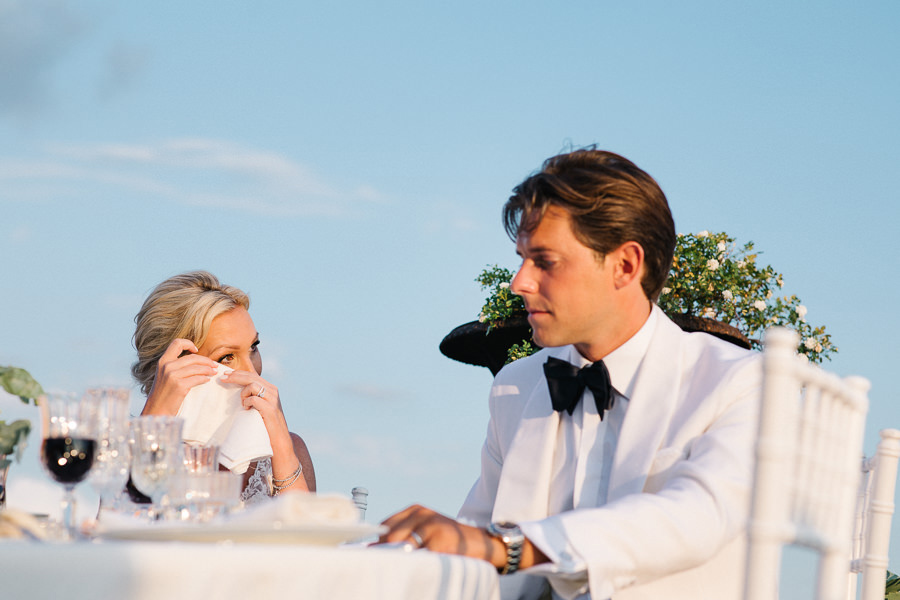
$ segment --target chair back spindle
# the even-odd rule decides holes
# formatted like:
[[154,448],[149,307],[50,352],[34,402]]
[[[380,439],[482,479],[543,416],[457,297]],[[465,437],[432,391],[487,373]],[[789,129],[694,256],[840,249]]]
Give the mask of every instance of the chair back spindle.
[[784,328],[772,328],[766,331],[763,362],[763,389],[749,535],[745,595],[746,600],[771,600],[778,597],[778,577],[784,544],[794,544],[811,548],[819,554],[816,600],[845,600],[855,504],[860,476],[859,460],[861,456],[869,383],[861,377],[841,378],[809,363],[797,354],[798,334]]

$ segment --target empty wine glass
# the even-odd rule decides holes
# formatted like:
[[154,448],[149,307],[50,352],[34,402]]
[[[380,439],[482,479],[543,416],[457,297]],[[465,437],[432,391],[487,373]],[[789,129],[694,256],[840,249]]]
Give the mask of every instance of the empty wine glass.
[[131,474],[133,482],[137,489],[151,498],[153,504],[151,518],[159,518],[164,510],[164,502],[169,483],[173,476],[184,469],[184,455],[182,445],[182,432],[184,420],[180,417],[168,416],[148,416],[135,417],[131,421],[133,440]]
[[94,489],[100,496],[98,511],[98,520],[104,511],[117,509],[130,472],[131,460],[129,421],[129,409],[130,391],[126,388],[91,388],[86,393],[97,398],[99,409],[99,426],[94,465],[88,479]]
[[40,402],[43,423],[42,432],[41,462],[50,476],[65,488],[62,504],[63,524],[63,535],[68,539],[76,538],[74,487],[87,476],[94,462],[97,435],[98,405],[96,398],[89,395],[80,397],[70,394],[50,394]]

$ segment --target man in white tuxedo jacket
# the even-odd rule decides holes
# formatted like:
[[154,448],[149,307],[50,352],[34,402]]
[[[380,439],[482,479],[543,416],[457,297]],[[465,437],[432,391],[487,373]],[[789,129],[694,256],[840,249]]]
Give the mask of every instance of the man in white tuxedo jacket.
[[684,333],[654,305],[670,268],[675,242],[674,224],[664,194],[653,179],[628,160],[612,153],[588,149],[549,158],[542,170],[519,184],[504,208],[504,223],[523,261],[510,289],[523,298],[540,352],[506,366],[495,379],[490,396],[490,421],[482,455],[482,472],[455,521],[418,505],[388,518],[384,541],[410,540],[432,550],[477,556],[493,563],[500,571],[504,598],[541,597],[549,582],[554,597],[627,600],[642,599],[738,600],[743,587],[744,535],[748,518],[761,371],[757,355],[703,333]]

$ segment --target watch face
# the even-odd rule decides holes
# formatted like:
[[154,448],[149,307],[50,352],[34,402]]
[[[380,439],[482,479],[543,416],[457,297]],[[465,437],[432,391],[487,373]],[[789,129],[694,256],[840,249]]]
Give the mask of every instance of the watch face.
[[505,522],[499,523],[491,523],[489,527],[490,532],[497,536],[505,538],[512,542],[517,542],[524,539],[524,535],[519,527],[515,523]]

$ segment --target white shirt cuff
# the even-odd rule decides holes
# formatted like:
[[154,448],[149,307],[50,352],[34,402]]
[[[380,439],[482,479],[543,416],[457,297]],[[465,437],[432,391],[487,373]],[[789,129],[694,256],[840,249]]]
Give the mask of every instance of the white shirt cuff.
[[587,580],[587,566],[585,560],[570,544],[563,530],[554,519],[544,519],[539,521],[531,521],[518,524],[527,539],[544,553],[549,558],[550,562],[537,565],[528,569],[529,573],[540,574],[553,574],[561,576],[565,579],[582,579]]

